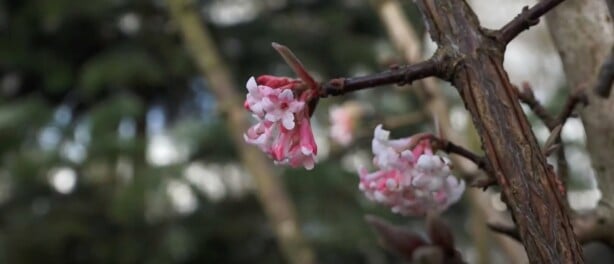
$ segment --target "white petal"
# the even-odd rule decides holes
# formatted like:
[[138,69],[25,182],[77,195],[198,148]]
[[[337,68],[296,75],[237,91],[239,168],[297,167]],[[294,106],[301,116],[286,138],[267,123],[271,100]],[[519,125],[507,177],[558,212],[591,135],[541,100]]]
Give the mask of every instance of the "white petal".
[[302,154],[306,155],[310,155],[313,154],[312,148],[311,150],[310,148],[303,146],[301,146],[301,150]]
[[310,170],[314,168],[315,164],[314,160],[312,159],[307,159],[303,162],[303,167],[304,165],[305,169]]
[[289,130],[291,130],[295,128],[294,116],[293,114],[289,112],[285,112],[283,115],[282,119],[282,123],[285,128]]
[[424,175],[425,174],[415,174],[411,182],[412,186],[421,188],[425,186],[426,185],[428,180]]
[[443,185],[443,179],[439,177],[431,177],[429,179],[427,187],[429,191],[436,191],[440,189]]
[[254,92],[256,92],[258,87],[257,83],[254,77],[253,76],[249,78],[246,85],[247,90],[251,93]]
[[264,111],[271,111],[275,109],[276,107],[276,105],[267,97],[265,97],[260,100],[260,103]]
[[385,130],[382,128],[382,124],[380,124],[375,128],[374,135],[374,140],[381,140],[385,141],[389,139],[390,131]]
[[413,153],[409,150],[405,150],[401,152],[401,157],[405,159],[410,162],[413,162],[414,160]]
[[280,94],[278,98],[281,100],[288,101],[292,101],[294,100],[294,96],[291,90],[287,89],[284,89]]
[[280,110],[276,109],[270,112],[266,113],[265,118],[267,120],[272,122],[276,122],[281,119],[282,119],[283,115],[283,112]]
[[384,194],[379,191],[377,191],[374,193],[374,197],[377,202],[383,203],[388,201],[388,199]]
[[397,182],[393,179],[387,179],[385,183],[387,188],[390,190],[394,190],[398,186]]
[[250,104],[250,110],[252,110],[252,112],[259,116],[263,114],[263,107],[261,103],[256,103],[254,104]]
[[401,138],[403,139],[399,139],[389,140],[385,143],[389,146],[399,151],[401,151],[407,148],[407,146],[411,143],[412,139],[410,138]]
[[439,159],[438,157],[426,154],[419,156],[416,166],[421,169],[427,171],[433,170],[433,169],[437,168],[438,163]]
[[453,176],[449,176],[447,179],[449,197],[448,195],[448,204],[451,204],[459,200],[463,193],[465,189],[465,182],[456,178]]

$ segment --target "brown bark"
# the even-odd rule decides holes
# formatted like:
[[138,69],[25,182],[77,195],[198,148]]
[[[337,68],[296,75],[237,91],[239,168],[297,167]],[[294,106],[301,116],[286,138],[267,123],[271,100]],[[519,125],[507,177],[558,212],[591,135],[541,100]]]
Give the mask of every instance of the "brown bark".
[[[416,34],[414,27],[402,12],[402,8],[398,0],[371,0],[381,20],[385,27],[392,42],[408,63],[416,63],[422,59],[422,47],[420,38]],[[468,196],[471,203],[471,216],[473,239],[478,254],[476,263],[491,263],[490,254],[493,248],[490,235],[487,231],[486,220],[494,220],[504,217],[500,213],[494,210],[489,202],[489,194],[477,189],[468,189]],[[423,98],[427,105],[427,110],[437,121],[441,133],[446,139],[461,145],[467,145],[467,136],[456,133],[452,130],[450,123],[448,104],[445,96],[442,92],[435,78],[426,78],[417,83],[426,90],[428,95]],[[527,258],[521,246],[504,235],[494,234],[496,241],[511,263],[517,263],[526,262]],[[451,156],[454,166],[464,174],[469,175],[477,175],[477,167],[472,163],[457,156]]]
[[438,52],[451,61],[440,71],[441,77],[450,81],[458,90],[473,119],[474,124],[480,134],[490,167],[503,191],[504,197],[516,223],[529,258],[532,263],[583,263],[581,250],[575,238],[563,195],[558,191],[556,177],[541,151],[527,119],[519,105],[517,95],[502,66],[504,46],[514,31],[507,30],[499,39],[481,29],[476,16],[464,1],[426,0],[416,0],[432,37],[441,48]]
[[233,79],[221,59],[209,33],[203,25],[198,15],[196,6],[189,6],[191,1],[183,0],[167,0],[172,16],[180,29],[187,47],[192,53],[198,67],[208,79],[210,88],[216,96],[221,109],[226,115],[226,123],[243,164],[255,180],[258,198],[275,232],[280,247],[288,263],[314,263],[313,253],[302,237],[296,217],[294,208],[288,197],[282,184],[271,167],[270,162],[260,151],[253,147],[246,145],[243,140],[243,133],[249,128],[249,123],[239,95],[236,91]]
[[[502,64],[504,50],[507,43],[522,31],[537,23],[538,18],[564,0],[545,0],[530,8],[525,8],[522,13],[500,30],[494,31],[482,29],[477,18],[469,6],[462,0],[416,0],[432,39],[440,46],[431,60],[404,67],[402,71],[388,71],[373,75],[373,81],[369,82],[369,77],[351,78],[338,78],[322,84],[321,97],[357,90],[355,85],[362,89],[375,86],[393,83],[399,80],[410,81],[433,75],[449,81],[457,88],[469,112],[481,138],[488,162],[485,168],[488,174],[493,175],[503,191],[503,197],[510,209],[530,261],[534,263],[583,263],[581,249],[574,234],[569,215],[567,202],[551,166],[546,163],[546,159],[518,102],[518,93],[510,83]],[[438,64],[436,69],[424,66],[434,62]],[[426,71],[415,71],[419,68]]]
[[584,220],[580,219],[578,232],[583,236],[604,241],[614,246],[614,164],[613,160],[614,140],[614,95],[607,98],[600,97],[593,88],[596,84],[599,69],[606,59],[614,46],[614,26],[606,2],[611,5],[612,1],[569,0],[546,16],[554,42],[560,53],[569,86],[574,91],[584,89],[588,97],[589,104],[580,110],[580,115],[582,119],[586,133],[586,142],[588,150],[602,196],[591,224],[587,224]]

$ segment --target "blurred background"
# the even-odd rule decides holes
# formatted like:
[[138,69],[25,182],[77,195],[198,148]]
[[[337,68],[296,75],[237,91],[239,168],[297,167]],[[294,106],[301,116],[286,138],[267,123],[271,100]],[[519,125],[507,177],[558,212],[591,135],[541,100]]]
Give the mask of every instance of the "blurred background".
[[[237,158],[239,147],[233,143],[217,98],[184,43],[178,23],[173,20],[165,0],[0,0],[0,263],[287,263],[258,193],[252,174]],[[313,253],[318,263],[396,263],[402,260],[381,248],[363,216],[370,213],[421,232],[423,219],[400,217],[366,200],[358,189],[357,165],[370,163],[370,136],[377,123],[385,122],[395,138],[434,129],[431,117],[424,114],[425,104],[412,88],[391,86],[321,101],[313,119],[319,150],[318,163],[313,171],[273,167],[274,179],[280,182],[305,243],[300,245]],[[294,75],[270,45],[274,40],[291,48],[318,80],[368,74],[405,61],[391,41],[378,9],[381,1],[353,0],[197,0],[190,2],[217,48],[217,54],[228,68],[235,89],[243,99],[247,78],[263,74]],[[567,95],[559,59],[542,24],[511,43],[506,55],[506,66],[514,83],[532,82],[538,98],[553,111],[561,107]],[[584,135],[580,120],[569,120],[563,132],[572,169],[573,187],[577,209],[592,207],[597,198],[589,162],[583,149]],[[471,224],[472,200],[463,199],[444,214],[444,218],[453,227],[460,250],[470,263],[480,255],[473,243],[480,234]],[[352,101],[362,106],[352,143],[344,146],[330,139],[329,108]],[[470,1],[486,27],[498,28],[531,1],[475,1]],[[440,82],[448,107],[453,131],[465,136],[469,148],[480,149],[468,116],[454,89]],[[425,35],[419,16],[411,1],[402,1],[400,6],[419,37]],[[505,258],[496,243],[489,246],[480,259],[499,261]],[[494,210],[505,211],[494,189],[486,203]],[[532,116],[539,140],[548,138],[548,129]],[[421,37],[425,56],[435,48]],[[482,243],[492,240],[487,234]]]

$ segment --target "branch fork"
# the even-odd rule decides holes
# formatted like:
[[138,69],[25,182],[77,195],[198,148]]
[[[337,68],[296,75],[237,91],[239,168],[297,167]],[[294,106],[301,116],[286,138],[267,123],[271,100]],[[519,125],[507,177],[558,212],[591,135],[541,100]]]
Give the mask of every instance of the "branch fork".
[[[536,24],[541,16],[564,0],[543,0],[531,8],[525,8],[521,14],[493,34],[498,37],[492,38],[492,32],[482,29],[473,10],[463,0],[415,0],[422,15],[432,38],[437,42],[439,48],[434,57],[423,62],[391,69],[369,76],[336,79],[320,84],[319,97],[340,95],[380,85],[406,83],[430,76],[436,76],[449,81],[456,87],[472,117],[481,138],[487,161],[483,162],[481,158],[448,142],[439,142],[450,152],[462,155],[487,168],[496,177],[496,181],[502,186],[503,194],[518,229],[519,236],[526,248],[530,261],[536,263],[582,263],[582,253],[573,231],[564,195],[559,191],[560,182],[549,165],[518,102],[518,94],[510,83],[503,66],[503,53],[505,45],[523,31]],[[573,102],[569,111],[565,111],[552,122],[559,124],[568,118],[577,102]]]

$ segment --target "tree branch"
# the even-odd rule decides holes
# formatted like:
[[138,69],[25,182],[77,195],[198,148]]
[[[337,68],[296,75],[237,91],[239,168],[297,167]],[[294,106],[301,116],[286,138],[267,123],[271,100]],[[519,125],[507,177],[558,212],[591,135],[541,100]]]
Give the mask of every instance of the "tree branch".
[[529,83],[524,82],[521,89],[517,89],[518,91],[518,95],[519,99],[529,107],[537,117],[541,119],[541,120],[551,132],[556,126],[556,119],[544,108],[540,102],[536,99],[532,89]]
[[[406,15],[399,0],[370,0],[385,27],[391,42],[407,63],[414,63],[422,60],[422,39],[416,32],[416,27]],[[450,124],[449,109],[446,96],[435,78],[425,78],[410,87],[425,105],[425,109],[436,119],[441,137],[461,145],[468,146],[468,138],[473,137],[474,132],[469,127],[462,133],[453,130]],[[474,243],[477,253],[476,263],[492,263],[490,253],[495,246],[490,238],[484,219],[499,218],[504,214],[493,209],[486,200],[488,194],[476,189],[472,188],[467,190],[467,195],[471,209],[471,223]],[[497,183],[493,177],[476,177],[481,174],[472,164],[472,162],[456,155],[451,155],[451,159],[459,175],[474,187],[485,187]],[[516,243],[505,238],[501,235],[495,235],[495,240],[511,263],[526,263],[527,259],[523,249]]]
[[495,185],[497,182],[494,174],[488,166],[488,162],[486,158],[478,155],[467,149],[459,145],[457,145],[445,139],[435,138],[434,140],[439,144],[439,148],[443,151],[450,154],[455,154],[459,156],[463,157],[472,162],[480,169],[484,171],[487,177],[486,179],[479,179],[474,175],[463,177],[464,179],[468,181],[471,187],[482,188],[485,190],[489,187]]
[[586,95],[583,89],[579,89],[571,93],[562,110],[559,114],[556,119],[556,124],[562,126],[564,125],[567,119],[571,117],[576,106],[580,103],[586,106],[588,104],[588,100]]
[[[613,226],[609,224],[603,219],[601,219],[594,214],[589,214],[587,215],[576,215],[574,219],[574,231],[580,244],[586,244],[592,242],[603,242],[611,247],[614,246],[614,241],[612,234]],[[493,231],[507,236],[520,242],[521,241],[517,227],[512,224],[494,223],[487,223],[487,226]]]
[[505,44],[509,43],[512,40],[519,34],[523,31],[528,29],[532,26],[538,24],[539,18],[555,7],[559,4],[565,0],[541,0],[540,2],[529,9],[526,5],[520,14],[516,16],[513,20],[509,22],[505,25],[497,32],[498,40]]
[[[464,0],[415,0],[424,19],[431,36],[437,43],[442,54],[448,59],[448,64],[440,66],[446,71],[445,79],[450,81],[458,90],[480,135],[486,156],[500,186],[507,204],[516,223],[530,262],[535,263],[583,263],[581,249],[575,237],[568,212],[566,199],[560,191],[556,176],[546,160],[531,129],[530,125],[519,104],[517,95],[503,67],[503,54],[504,48],[501,41],[492,38],[492,34],[481,27],[478,18]],[[551,8],[543,3],[555,3],[547,0],[533,9],[529,9],[520,18],[528,21],[533,20]],[[520,28],[515,21],[503,31],[503,40],[509,41],[525,27],[521,19]]]
[[487,226],[493,231],[507,236],[519,242],[521,242],[520,234],[515,226],[511,225],[507,225],[495,223],[487,223]]
[[461,156],[471,161],[477,165],[481,169],[486,171],[491,176],[491,172],[488,171],[486,159],[482,156],[480,156],[465,148],[461,146],[455,144],[447,140],[438,138],[432,138],[438,144],[439,149],[447,153],[454,154]]
[[438,71],[438,60],[434,58],[411,65],[394,67],[386,71],[367,76],[333,79],[322,84],[320,90],[320,97],[336,96],[372,87],[390,84],[398,84],[400,85],[410,83],[416,80],[436,75]]
[[551,152],[553,147],[556,148],[557,154],[557,168],[558,178],[560,181],[560,189],[564,190],[564,183],[568,178],[569,169],[563,144],[561,144],[560,133],[565,122],[571,115],[577,104],[580,103],[587,104],[587,99],[585,94],[582,90],[574,92],[569,96],[560,114],[555,118],[547,111],[535,97],[532,89],[529,84],[525,82],[518,94],[521,101],[528,105],[531,109],[542,121],[551,132],[550,136],[546,141],[543,148],[544,153],[547,155]]
[[[597,78],[597,82],[595,86],[595,92],[599,95],[604,98],[608,98],[609,97],[614,80],[614,45],[608,57],[605,61],[601,67]],[[611,1],[607,1],[609,6],[614,5]]]
[[[523,83],[523,88],[518,95],[520,100],[529,106],[534,113],[541,119],[550,131],[555,131],[559,126],[563,127],[567,119],[571,117],[576,106],[580,103],[584,105],[588,105],[588,99],[583,88],[575,91],[568,97],[563,109],[556,118],[552,117],[548,112],[535,97],[531,88],[528,83]],[[558,134],[557,139],[555,143],[559,143]]]

